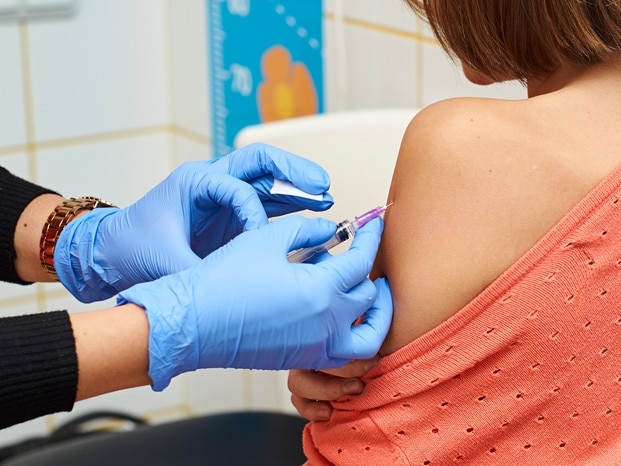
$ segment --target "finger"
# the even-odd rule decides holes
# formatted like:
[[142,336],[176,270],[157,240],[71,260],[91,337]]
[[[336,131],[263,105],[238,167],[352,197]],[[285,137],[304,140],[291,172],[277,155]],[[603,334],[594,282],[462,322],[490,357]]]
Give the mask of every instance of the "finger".
[[328,190],[330,185],[329,175],[321,166],[309,160],[295,155],[279,148],[260,143],[255,143],[242,148],[230,154],[230,174],[243,180],[247,181],[267,175],[283,180],[289,181],[295,186],[311,194],[319,194]]
[[208,200],[221,206],[230,208],[246,230],[252,229],[268,223],[267,215],[259,198],[252,186],[232,176],[222,174],[218,174],[205,179],[205,182],[200,184],[195,197],[195,200],[200,206],[201,200]]
[[357,377],[345,378],[337,377],[321,372],[301,370],[292,370],[289,372],[288,383],[289,391],[296,396],[303,399],[326,401],[334,401],[345,395],[357,395],[363,392],[364,383]]
[[348,251],[323,261],[319,264],[339,276],[344,290],[351,289],[365,280],[370,272],[372,266],[378,249],[383,227],[383,222],[380,217],[373,220],[356,232],[354,239]]
[[351,339],[348,344],[349,348],[344,348],[343,352],[336,351],[332,356],[350,358],[355,357],[364,358],[376,354],[379,350],[389,330],[392,321],[393,309],[392,298],[388,282],[384,277],[376,280],[377,295],[375,303],[364,315],[361,323],[352,327],[350,335]]
[[291,402],[301,416],[311,421],[322,422],[330,419],[333,409],[330,402],[326,401],[312,400],[299,397],[295,395],[291,395]]

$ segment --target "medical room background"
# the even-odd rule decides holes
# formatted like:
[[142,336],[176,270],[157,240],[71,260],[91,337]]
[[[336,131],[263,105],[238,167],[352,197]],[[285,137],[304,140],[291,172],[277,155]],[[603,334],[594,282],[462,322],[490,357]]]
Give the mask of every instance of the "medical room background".
[[[69,196],[95,195],[124,207],[135,200],[182,162],[212,157],[214,140],[210,100],[207,14],[208,0],[0,0],[0,164],[18,175]],[[419,108],[441,99],[465,95],[516,98],[525,97],[524,89],[517,82],[478,87],[468,83],[441,49],[428,29],[398,0],[323,0],[321,16],[323,64],[323,111],[327,113],[362,109]],[[143,416],[154,423],[210,413],[250,409],[292,412],[284,373],[220,369],[199,371],[177,377],[168,389],[158,394],[145,387],[106,395],[78,403],[73,412],[48,416],[0,431],[0,447],[28,436],[45,435],[61,423],[89,411],[107,409]],[[101,303],[86,305],[77,302],[58,284],[38,284],[22,287],[0,282],[0,316],[65,309],[76,312],[102,307]],[[232,5],[272,3],[276,0],[227,0]]]

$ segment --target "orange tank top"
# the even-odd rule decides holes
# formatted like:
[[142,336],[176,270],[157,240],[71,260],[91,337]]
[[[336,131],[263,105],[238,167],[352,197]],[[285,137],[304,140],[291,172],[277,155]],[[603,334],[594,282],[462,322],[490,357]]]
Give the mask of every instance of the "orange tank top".
[[362,395],[339,399],[330,421],[309,423],[304,432],[304,449],[311,465],[436,465],[455,464],[542,465],[621,465],[621,166],[596,187],[520,259],[460,311],[434,329],[384,359],[365,376],[366,388]]

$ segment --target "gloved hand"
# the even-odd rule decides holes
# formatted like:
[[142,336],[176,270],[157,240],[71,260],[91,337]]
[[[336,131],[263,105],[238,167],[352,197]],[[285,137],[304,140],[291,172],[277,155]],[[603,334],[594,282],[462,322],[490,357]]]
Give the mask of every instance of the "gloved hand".
[[[147,283],[139,284],[121,293],[118,298],[119,305],[129,302],[145,307],[150,327],[149,346],[149,372],[154,390],[163,390],[175,375],[200,368],[221,367],[268,369],[285,369],[294,368],[317,369],[342,366],[353,359],[368,358],[376,354],[387,333],[392,318],[392,300],[387,286],[380,286],[378,294],[374,285],[367,277],[376,254],[383,226],[381,219],[374,220],[358,231],[349,250],[315,264],[289,263],[285,255],[291,250],[319,244],[327,240],[336,230],[335,223],[319,218],[312,219],[290,216],[242,234],[208,256],[193,268]],[[366,312],[359,326],[351,324]]]
[[[262,144],[253,144],[218,159],[183,164],[137,202],[124,209],[100,208],[82,215],[70,222],[63,230],[58,240],[54,255],[55,268],[61,282],[79,301],[88,302],[105,299],[137,283],[148,281],[189,268],[244,230],[256,228],[268,222],[267,217],[282,215],[302,209],[325,210],[333,204],[332,197],[326,193],[329,187],[329,176],[319,165],[280,149]],[[291,182],[296,187],[308,193],[322,196],[321,201],[302,197],[269,193],[275,178]]]

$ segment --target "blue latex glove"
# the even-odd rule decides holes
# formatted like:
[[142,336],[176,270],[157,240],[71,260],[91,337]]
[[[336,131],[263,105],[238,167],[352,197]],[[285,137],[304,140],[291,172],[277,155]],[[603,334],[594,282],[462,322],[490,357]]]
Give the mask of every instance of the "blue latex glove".
[[[319,244],[327,240],[336,230],[335,223],[319,218],[312,219],[290,216],[240,235],[191,269],[132,287],[119,295],[119,303],[135,303],[145,308],[150,325],[149,348],[149,374],[155,391],[163,390],[175,375],[200,368],[223,367],[266,369],[321,369],[341,366],[354,359],[366,359],[376,354],[387,333],[392,317],[392,299],[385,281],[378,294],[374,285],[367,277],[376,254],[383,226],[381,219],[374,220],[358,231],[349,250],[315,264],[294,264],[287,261],[286,255],[290,250]],[[351,324],[366,312],[360,325]]]
[[[326,192],[329,187],[329,176],[319,165],[280,149],[262,144],[253,144],[218,159],[183,164],[137,202],[124,209],[101,208],[82,215],[68,224],[62,232],[56,246],[54,256],[55,267],[61,283],[77,298],[85,303],[105,299],[135,284],[151,280],[189,268],[244,230],[256,228],[268,222],[268,217],[281,215],[302,209],[325,210],[333,204],[332,197]],[[322,195],[322,200],[313,200],[296,196],[270,194],[275,178],[291,182],[296,187],[308,193]]]

